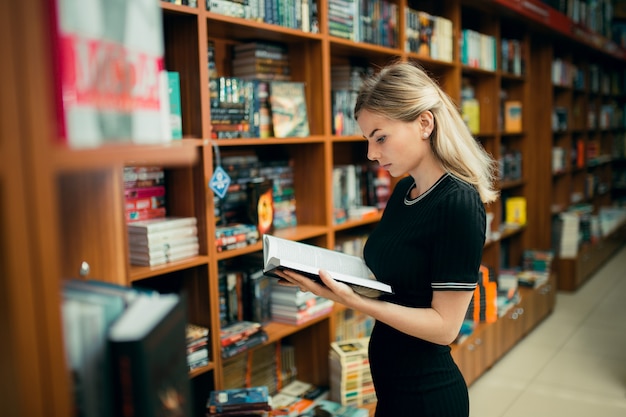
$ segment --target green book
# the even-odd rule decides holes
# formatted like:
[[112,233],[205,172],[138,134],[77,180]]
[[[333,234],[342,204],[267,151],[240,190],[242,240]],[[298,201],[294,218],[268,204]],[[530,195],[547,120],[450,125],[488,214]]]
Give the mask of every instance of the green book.
[[182,113],[181,108],[180,85],[180,77],[178,72],[168,71],[168,85],[170,108],[170,119],[172,139],[182,139]]

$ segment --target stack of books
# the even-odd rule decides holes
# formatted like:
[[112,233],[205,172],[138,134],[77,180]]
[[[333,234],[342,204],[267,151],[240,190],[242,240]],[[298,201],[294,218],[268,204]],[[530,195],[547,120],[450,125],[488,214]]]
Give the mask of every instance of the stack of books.
[[286,44],[263,42],[251,42],[234,45],[233,50],[234,57],[232,61],[233,76],[246,79],[275,80],[290,80],[290,66],[288,50]]
[[190,371],[208,365],[209,361],[209,343],[208,339],[209,329],[206,327],[189,323],[186,328],[187,363]]
[[199,254],[199,246],[197,234],[197,219],[193,217],[168,217],[160,219],[155,219],[132,222],[127,225],[130,256],[131,265],[148,266],[155,266],[195,256]]
[[262,344],[268,340],[267,334],[259,323],[248,321],[238,321],[221,328],[220,333],[220,339],[222,350],[222,357],[226,359],[248,350],[252,347]]
[[272,396],[272,416],[280,416],[297,417],[313,409],[321,401],[327,399],[329,391],[326,387],[320,387],[310,383],[302,381],[296,379],[282,388],[279,392]]
[[287,286],[279,285],[277,280],[272,280],[271,303],[271,310],[272,320],[277,322],[296,325],[300,325],[320,316],[330,313],[333,309],[334,301],[321,297],[309,292],[303,292],[294,286]]
[[130,166],[124,168],[123,176],[124,180],[125,198],[125,217],[127,222],[133,222],[143,220],[158,218],[162,218],[166,216],[166,202],[165,197],[166,191],[165,184],[165,174],[162,167],[138,167]]
[[330,399],[344,405],[354,406],[356,407],[377,401],[370,370],[368,354],[368,348],[369,338],[359,338],[332,343],[329,355],[330,381]]
[[268,388],[265,386],[256,386],[254,387],[219,390],[211,391],[206,406],[206,415],[210,417],[229,416],[269,416],[272,409]]

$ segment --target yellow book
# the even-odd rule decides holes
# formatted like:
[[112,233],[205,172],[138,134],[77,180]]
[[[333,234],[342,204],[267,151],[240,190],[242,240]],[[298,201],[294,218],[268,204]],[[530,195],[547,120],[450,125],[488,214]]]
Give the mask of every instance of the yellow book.
[[480,105],[477,99],[463,99],[461,107],[462,116],[472,134],[478,134],[480,131]]
[[514,224],[522,226],[526,224],[526,216],[527,212],[526,207],[526,197],[517,196],[519,197],[511,197],[506,200],[505,205],[506,214],[505,219],[506,224]]

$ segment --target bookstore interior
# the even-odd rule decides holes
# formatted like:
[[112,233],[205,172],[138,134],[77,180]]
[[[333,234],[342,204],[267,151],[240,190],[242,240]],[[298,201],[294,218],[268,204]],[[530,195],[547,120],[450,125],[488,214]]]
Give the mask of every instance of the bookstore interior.
[[316,407],[333,416],[369,416],[377,403],[368,364],[367,343],[373,324],[372,318],[294,287],[278,286],[269,268],[300,261],[290,245],[268,262],[263,235],[274,235],[273,245],[298,242],[360,258],[366,237],[380,219],[396,179],[367,159],[367,146],[353,117],[354,100],[364,77],[393,60],[412,61],[424,68],[453,99],[476,140],[498,161],[498,201],[487,205],[486,238],[476,291],[451,352],[469,386],[557,307],[556,292],[576,292],[626,241],[626,2],[618,0],[238,0],[118,1],[34,0],[0,2],[0,53],[3,57],[0,101],[0,318],[5,340],[0,346],[0,403],[7,416],[157,416],[163,410],[179,416],[259,415],[314,416]]

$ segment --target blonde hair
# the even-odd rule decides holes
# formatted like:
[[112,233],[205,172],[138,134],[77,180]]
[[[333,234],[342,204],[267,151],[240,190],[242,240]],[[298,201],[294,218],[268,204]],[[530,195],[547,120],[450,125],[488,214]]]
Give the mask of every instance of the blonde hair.
[[482,201],[486,203],[496,201],[499,192],[492,187],[497,170],[497,163],[473,137],[453,101],[427,73],[416,65],[408,62],[396,62],[387,66],[364,82],[357,96],[354,112],[356,120],[363,109],[393,120],[408,122],[415,121],[424,111],[430,111],[434,117],[434,127],[431,137],[431,148],[435,156],[441,163],[444,169],[459,178],[473,185],[479,193]]

